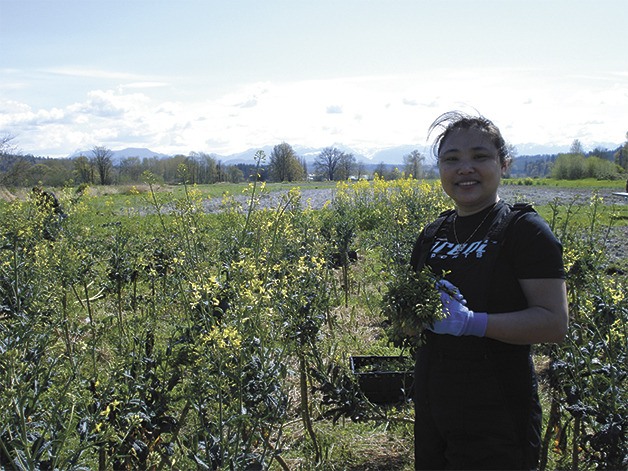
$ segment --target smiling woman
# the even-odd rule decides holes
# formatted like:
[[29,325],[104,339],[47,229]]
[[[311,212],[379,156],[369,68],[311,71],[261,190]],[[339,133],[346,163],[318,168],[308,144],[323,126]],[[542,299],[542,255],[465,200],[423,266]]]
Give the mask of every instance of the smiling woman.
[[455,122],[456,126],[449,126],[434,142],[433,151],[436,157],[444,190],[456,203],[459,216],[469,215],[479,211],[498,200],[497,191],[502,175],[507,169],[511,161],[505,141],[494,124],[484,118],[472,118],[458,112],[450,112],[439,117],[430,128],[430,132],[448,122]]
[[551,232],[548,226],[530,206],[511,207],[499,199],[498,190],[502,175],[509,162],[506,144],[498,128],[488,119],[453,112],[440,116],[429,129],[442,128],[433,146],[438,162],[442,187],[453,201],[456,209],[445,213],[421,232],[412,254],[411,265],[418,272],[426,265],[437,275],[444,275],[447,280],[438,286],[444,318],[427,327],[425,344],[418,350],[415,372],[415,469],[535,469],[538,460],[541,420],[535,373],[530,354],[530,343],[561,342],[567,330],[567,306],[561,245]]

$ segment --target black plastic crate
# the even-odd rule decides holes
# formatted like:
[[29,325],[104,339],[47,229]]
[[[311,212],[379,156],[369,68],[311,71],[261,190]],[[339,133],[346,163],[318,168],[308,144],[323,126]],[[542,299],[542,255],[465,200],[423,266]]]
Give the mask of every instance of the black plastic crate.
[[351,371],[356,377],[360,388],[369,401],[376,404],[394,404],[404,402],[412,398],[414,376],[413,371],[413,361],[412,357],[398,356],[351,356],[350,361]]

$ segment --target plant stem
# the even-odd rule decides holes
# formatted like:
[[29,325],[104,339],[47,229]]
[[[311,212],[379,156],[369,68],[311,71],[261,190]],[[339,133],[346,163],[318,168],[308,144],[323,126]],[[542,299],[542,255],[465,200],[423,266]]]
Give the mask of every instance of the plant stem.
[[301,414],[304,425],[312,441],[315,452],[315,462],[320,465],[321,459],[321,453],[316,434],[313,428],[309,411],[309,402],[307,381],[306,364],[305,356],[301,353],[299,357],[300,390],[301,394]]
[[551,406],[548,421],[542,443],[539,464],[539,470],[544,471],[547,465],[548,457],[549,444],[552,438],[552,433],[559,421],[560,417],[560,405],[558,399],[552,396]]

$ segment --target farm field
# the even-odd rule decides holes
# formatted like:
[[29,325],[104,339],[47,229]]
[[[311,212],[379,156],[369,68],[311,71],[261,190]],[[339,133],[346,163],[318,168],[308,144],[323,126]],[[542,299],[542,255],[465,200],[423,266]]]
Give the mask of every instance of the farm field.
[[[385,293],[401,282],[411,247],[422,226],[450,205],[435,182],[378,180],[345,184],[203,186],[92,188],[81,194],[70,188],[56,191],[64,211],[63,217],[36,203],[27,192],[11,192],[0,205],[0,421],[0,469],[69,469],[400,470],[413,470],[412,403],[372,404],[363,394],[350,367],[350,356],[411,356],[410,348],[399,344],[385,313]],[[541,469],[621,469],[627,462],[628,399],[626,389],[628,297],[628,201],[612,196],[615,186],[579,187],[505,184],[499,194],[508,202],[532,201],[563,243],[568,279],[571,325],[566,343],[535,348],[545,415]]]

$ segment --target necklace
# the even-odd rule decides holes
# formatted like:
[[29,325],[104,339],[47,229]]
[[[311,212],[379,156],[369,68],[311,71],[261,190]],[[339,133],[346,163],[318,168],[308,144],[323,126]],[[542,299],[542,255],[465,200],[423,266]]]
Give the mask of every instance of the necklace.
[[456,228],[457,217],[457,213],[454,213],[453,226],[453,231],[455,240],[458,245],[466,245],[476,233],[479,229],[484,223],[492,212],[492,207],[487,213],[482,220],[476,227],[469,237],[462,243],[459,240]]

